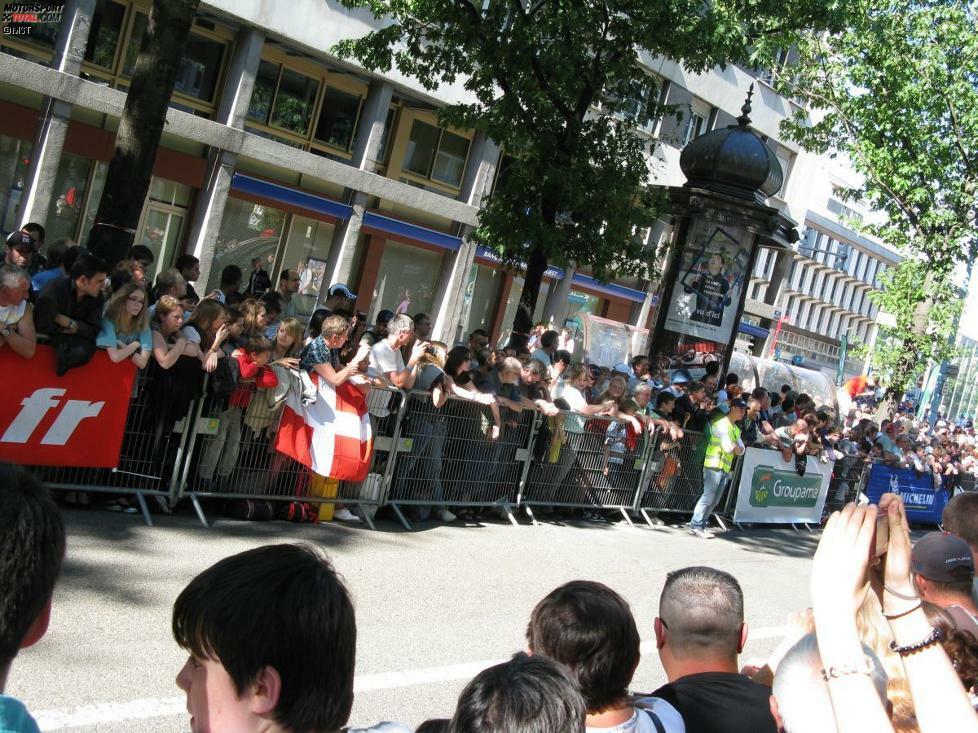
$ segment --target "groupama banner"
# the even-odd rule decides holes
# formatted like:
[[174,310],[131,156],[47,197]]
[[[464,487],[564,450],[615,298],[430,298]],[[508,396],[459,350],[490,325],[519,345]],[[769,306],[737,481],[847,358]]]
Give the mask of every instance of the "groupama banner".
[[60,378],[55,371],[55,358],[51,346],[38,345],[34,358],[24,359],[7,348],[0,349],[0,370],[4,375],[4,397],[0,402],[0,460],[25,465],[92,467],[116,467],[118,463],[136,368],[129,359],[114,364],[104,351],[99,350],[88,364],[70,370]]
[[737,499],[733,518],[736,523],[768,524],[809,523],[818,524],[821,519],[830,483],[834,462],[823,463],[815,458],[808,456],[805,476],[798,476],[793,460],[787,464],[779,451],[759,448],[748,448],[742,459]]
[[893,493],[901,495],[905,504],[907,517],[910,522],[926,523],[935,525],[940,524],[943,510],[949,499],[946,490],[935,488],[933,475],[929,473],[919,474],[912,469],[891,467],[877,462],[872,468],[865,492],[872,503],[877,503],[883,493]]

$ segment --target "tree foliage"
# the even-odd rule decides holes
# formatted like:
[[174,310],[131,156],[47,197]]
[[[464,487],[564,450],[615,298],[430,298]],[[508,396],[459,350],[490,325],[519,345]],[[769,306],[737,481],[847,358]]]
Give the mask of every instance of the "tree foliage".
[[798,29],[842,27],[848,5],[834,0],[799,0],[790,4],[768,0],[498,0],[341,0],[347,7],[366,7],[387,25],[363,37],[342,42],[335,50],[374,71],[396,68],[429,90],[460,81],[473,100],[440,109],[440,123],[483,131],[512,157],[483,208],[476,237],[511,262],[527,262],[526,281],[513,330],[527,332],[542,277],[549,261],[589,267],[598,279],[618,275],[654,276],[654,253],[646,252],[635,233],[653,222],[662,200],[651,189],[647,157],[655,143],[636,132],[634,122],[682,111],[666,109],[656,94],[645,95],[639,115],[629,114],[637,91],[650,81],[639,62],[661,56],[679,62],[692,73],[735,62],[765,67],[774,50],[795,40]]
[[785,124],[788,133],[811,151],[845,154],[865,180],[864,188],[845,192],[850,199],[863,199],[872,208],[885,214],[885,223],[864,228],[897,249],[906,259],[884,279],[883,292],[874,297],[879,307],[895,317],[898,326],[884,331],[873,355],[875,367],[889,374],[892,392],[902,391],[929,360],[940,361],[951,354],[950,340],[961,301],[955,281],[963,263],[973,261],[978,251],[975,229],[978,200],[978,36],[974,4],[957,0],[937,0],[909,3],[892,0],[856,0],[851,25],[841,33],[807,37],[799,46],[799,63],[779,80],[785,93],[798,96],[825,115],[814,125],[801,116]]

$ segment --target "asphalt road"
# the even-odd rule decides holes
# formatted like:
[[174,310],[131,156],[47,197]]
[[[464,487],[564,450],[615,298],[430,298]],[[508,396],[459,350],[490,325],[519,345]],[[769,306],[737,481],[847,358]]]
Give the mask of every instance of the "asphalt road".
[[188,730],[184,700],[173,679],[186,658],[169,634],[171,602],[195,574],[222,558],[260,544],[302,540],[324,546],[351,589],[357,608],[359,636],[356,701],[351,722],[354,727],[392,719],[412,726],[429,717],[449,717],[460,689],[478,670],[523,648],[526,622],[535,603],[558,584],[579,578],[599,580],[618,590],[632,605],[645,644],[633,690],[652,690],[665,680],[653,644],[652,624],[666,571],[690,565],[709,565],[732,572],[745,588],[747,621],[754,632],[744,659],[763,657],[777,645],[787,614],[808,606],[808,575],[817,535],[785,529],[731,532],[711,541],[696,539],[680,529],[571,524],[514,527],[503,522],[480,525],[423,525],[410,532],[382,522],[376,532],[333,524],[320,526],[222,521],[205,530],[190,516],[157,517],[157,527],[146,527],[138,517],[92,509],[66,511],[70,540],[64,573],[57,589],[50,632],[38,645],[23,652],[14,663],[6,692],[24,700],[46,730],[128,732]]

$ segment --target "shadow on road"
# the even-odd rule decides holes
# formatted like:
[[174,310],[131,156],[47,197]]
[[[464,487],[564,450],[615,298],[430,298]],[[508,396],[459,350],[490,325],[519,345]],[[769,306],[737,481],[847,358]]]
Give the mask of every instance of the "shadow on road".
[[799,530],[785,529],[750,529],[742,531],[735,529],[717,535],[717,540],[731,543],[747,551],[776,556],[799,558],[808,558],[812,557],[817,547],[820,537],[820,533],[812,533],[805,530]]

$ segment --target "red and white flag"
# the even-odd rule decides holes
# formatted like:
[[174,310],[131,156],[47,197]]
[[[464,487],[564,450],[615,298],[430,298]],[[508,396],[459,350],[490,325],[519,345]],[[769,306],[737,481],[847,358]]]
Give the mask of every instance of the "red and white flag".
[[365,480],[370,466],[373,446],[372,434],[365,396],[347,381],[335,388],[313,372],[310,376],[317,388],[316,401],[304,406],[292,390],[286,400],[275,447],[319,475],[339,480],[358,482]]

